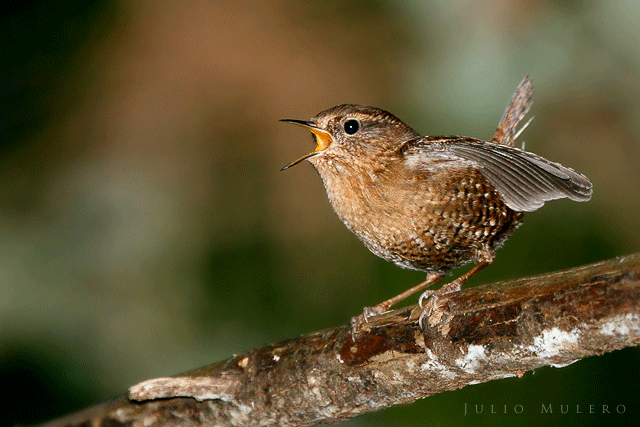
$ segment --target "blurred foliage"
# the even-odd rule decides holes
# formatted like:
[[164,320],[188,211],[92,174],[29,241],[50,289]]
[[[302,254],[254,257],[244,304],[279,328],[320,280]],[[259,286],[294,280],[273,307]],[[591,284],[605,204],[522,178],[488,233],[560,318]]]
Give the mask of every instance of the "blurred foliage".
[[[594,182],[594,199],[585,205],[558,200],[527,216],[524,224],[499,253],[494,264],[473,279],[470,285],[552,271],[636,251],[640,240],[640,174],[636,171],[640,160],[640,6],[637,2],[463,1],[206,2],[98,1],[61,5],[50,1],[13,2],[0,8],[0,180],[0,382],[15,390],[0,412],[0,425],[49,419],[118,394],[139,380],[176,373],[217,361],[255,346],[347,322],[351,316],[423,279],[421,273],[404,271],[371,255],[332,214],[319,178],[307,163],[280,174],[279,168],[308,150],[312,141],[295,128],[278,124],[278,118],[309,118],[325,108],[345,102],[375,105],[392,111],[423,134],[457,134],[490,138],[516,85],[528,73],[537,85],[532,113],[536,118],[523,136],[527,149],[585,173]],[[628,349],[558,369],[544,368],[520,378],[478,385],[348,421],[342,425],[588,425],[630,424],[638,419],[638,350]],[[624,415],[541,415],[540,403],[627,407]],[[506,414],[464,416],[464,405],[525,405],[526,415]]]

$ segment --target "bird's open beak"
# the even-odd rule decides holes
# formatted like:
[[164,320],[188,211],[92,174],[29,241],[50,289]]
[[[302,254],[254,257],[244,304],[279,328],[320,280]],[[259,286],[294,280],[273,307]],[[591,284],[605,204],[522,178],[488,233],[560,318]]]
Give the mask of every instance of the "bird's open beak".
[[319,154],[328,148],[332,142],[332,136],[327,132],[318,128],[310,122],[306,121],[291,119],[281,119],[282,122],[295,124],[305,128],[312,132],[314,134],[316,141],[316,148],[311,152],[290,163],[282,168],[281,171],[285,170],[303,161]]

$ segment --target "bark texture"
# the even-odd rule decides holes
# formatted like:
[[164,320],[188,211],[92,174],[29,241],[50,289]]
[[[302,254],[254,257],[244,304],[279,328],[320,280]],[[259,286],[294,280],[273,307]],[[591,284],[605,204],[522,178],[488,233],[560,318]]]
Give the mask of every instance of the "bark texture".
[[390,312],[372,319],[354,340],[347,325],[329,329],[255,349],[227,360],[176,376],[149,380],[131,387],[127,395],[46,424],[50,426],[207,426],[303,426],[335,422],[394,405],[406,403],[438,393],[492,380],[521,375],[530,370],[549,365],[560,367],[586,357],[640,344],[640,253],[566,271],[462,290],[438,300],[438,310],[420,326],[417,320],[422,311],[415,306]]

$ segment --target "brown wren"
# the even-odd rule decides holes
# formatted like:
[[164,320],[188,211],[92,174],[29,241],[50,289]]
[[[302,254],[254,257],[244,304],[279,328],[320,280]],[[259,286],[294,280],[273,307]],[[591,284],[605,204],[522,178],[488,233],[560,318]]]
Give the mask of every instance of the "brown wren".
[[516,90],[493,137],[488,141],[463,136],[422,136],[389,112],[373,107],[344,104],[325,110],[308,121],[285,119],[281,121],[299,125],[311,131],[315,137],[316,147],[314,151],[285,166],[282,171],[307,159],[315,167],[322,179],[331,205],[342,222],[376,255],[401,267],[427,272],[425,281],[390,299],[372,307],[365,307],[362,314],[353,318],[351,322],[354,333],[369,317],[383,313],[403,299],[438,282],[448,270],[472,262],[477,264],[465,274],[435,291],[425,290],[419,301],[429,297],[431,309],[423,311],[420,321],[433,311],[437,297],[459,290],[469,277],[493,262],[495,252],[521,223],[523,212],[535,211],[547,201],[566,197],[575,201],[588,201],[592,193],[592,184],[584,175],[515,146],[515,141],[528,122],[519,130],[515,129],[530,108],[532,92],[532,80],[526,75]]

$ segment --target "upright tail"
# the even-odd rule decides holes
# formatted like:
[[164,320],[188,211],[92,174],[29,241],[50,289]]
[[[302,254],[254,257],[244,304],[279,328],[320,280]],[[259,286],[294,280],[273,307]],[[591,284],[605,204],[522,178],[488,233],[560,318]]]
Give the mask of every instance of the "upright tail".
[[521,81],[514,94],[501,119],[497,129],[490,141],[496,143],[511,146],[515,146],[515,140],[522,130],[527,126],[529,122],[524,125],[520,131],[516,131],[516,127],[528,112],[532,101],[533,87],[531,78],[527,75]]

